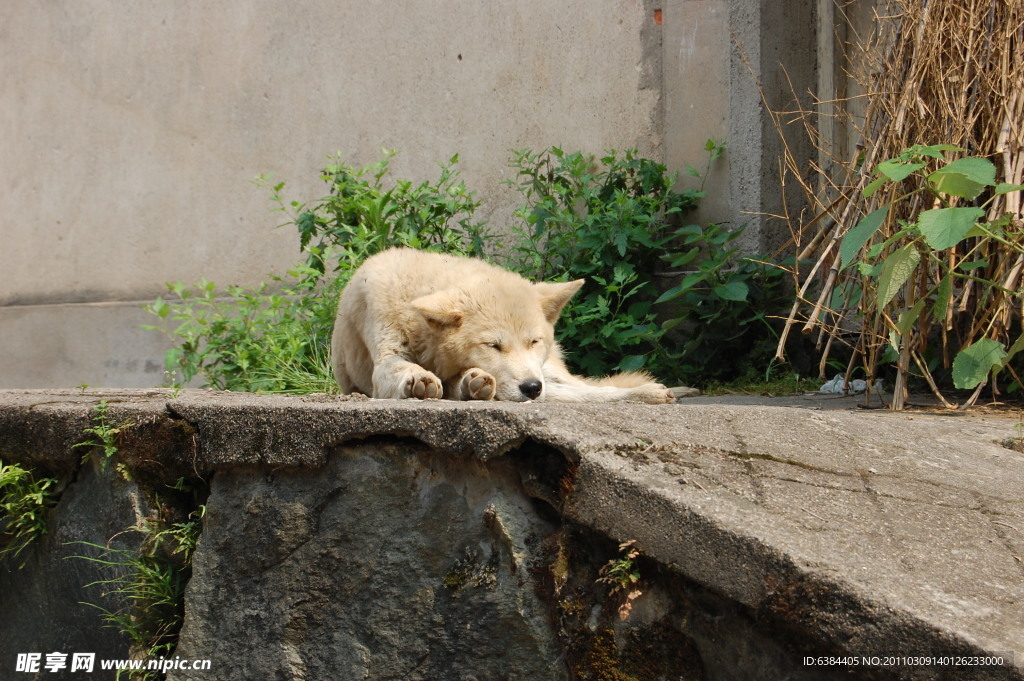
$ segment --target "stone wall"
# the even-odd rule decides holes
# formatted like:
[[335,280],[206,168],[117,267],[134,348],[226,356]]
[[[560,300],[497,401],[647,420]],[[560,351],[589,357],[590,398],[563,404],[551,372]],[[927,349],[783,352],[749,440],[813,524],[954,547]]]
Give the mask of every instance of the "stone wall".
[[[19,652],[93,652],[106,660],[136,654],[82,602],[96,602],[97,564],[67,557],[81,552],[77,540],[132,549],[130,527],[146,517],[167,523],[203,506],[206,514],[184,597],[184,623],[170,661],[210,660],[210,670],[169,669],[167,679],[653,679],[1024,678],[1014,663],[976,668],[807,665],[819,656],[986,655],[1023,648],[1016,605],[1024,591],[1024,574],[1013,560],[1023,544],[1011,531],[1024,517],[1018,486],[1000,470],[1021,456],[996,444],[1000,428],[980,424],[969,434],[978,446],[965,462],[960,438],[934,424],[850,421],[847,415],[774,408],[591,406],[378,401],[321,397],[296,398],[156,390],[132,392],[0,391],[0,460],[20,462],[61,480],[48,534],[31,550],[24,570],[9,561],[0,570],[0,674],[8,676]],[[107,424],[116,426],[118,451],[110,462],[94,450],[83,464],[81,443],[102,399],[108,404]],[[635,547],[637,583],[615,593],[601,571]],[[813,453],[842,430],[867,433],[847,459]],[[892,434],[933,438],[922,452],[892,442]],[[943,504],[929,506],[915,490],[942,489]],[[922,530],[937,548],[926,558],[916,546]],[[886,509],[876,518],[860,503],[874,496]],[[957,464],[972,472],[969,482],[948,468]],[[42,673],[33,678],[82,678]],[[934,472],[941,461],[951,476]]]

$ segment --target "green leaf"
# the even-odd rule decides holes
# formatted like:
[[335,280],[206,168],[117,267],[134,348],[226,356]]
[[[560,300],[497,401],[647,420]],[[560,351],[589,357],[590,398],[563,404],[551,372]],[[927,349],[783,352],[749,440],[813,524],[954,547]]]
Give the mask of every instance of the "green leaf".
[[170,312],[170,308],[162,298],[158,296],[151,307],[151,311],[160,318],[166,318]]
[[1014,356],[1024,349],[1024,333],[1022,333],[1013,344],[1010,348],[1004,360],[1004,365],[1010,361]]
[[941,324],[946,317],[946,310],[952,295],[952,274],[947,273],[943,278],[937,288],[935,296],[935,301],[932,312],[933,318]]
[[878,276],[881,266],[868,263],[858,263],[858,271],[864,276],[873,278]]
[[996,195],[1004,194],[1015,191],[1024,190],[1024,184],[1016,184],[1000,183],[995,186],[994,191]]
[[635,371],[643,368],[646,358],[644,355],[628,355],[621,360],[618,367],[619,371]]
[[867,185],[862,191],[862,195],[866,198],[871,197],[878,189],[889,181],[889,178],[883,175],[880,175]]
[[1007,355],[1006,351],[1000,342],[992,339],[981,339],[959,352],[954,359],[952,374],[955,387],[959,389],[973,389],[985,379],[992,368],[1003,364]]
[[927,301],[927,298],[921,298],[912,308],[903,311],[900,315],[896,325],[898,333],[902,336],[905,336],[919,319]]
[[613,241],[617,248],[620,257],[625,257],[628,245],[627,235],[623,232],[619,232],[613,236]]
[[978,260],[974,261],[961,263],[956,268],[963,271],[969,271],[980,268],[987,267],[989,263],[984,260]]
[[912,242],[893,253],[883,263],[879,276],[877,295],[878,299],[878,307],[881,311],[896,295],[901,288],[910,278],[920,261],[920,255]]
[[887,205],[867,215],[854,227],[849,230],[843,238],[839,249],[841,269],[849,265],[862,248],[882,225],[887,215],[889,206]]
[[901,181],[915,172],[925,167],[925,163],[905,163],[894,160],[890,160],[878,164],[877,168],[877,172],[881,173],[893,181]]
[[749,288],[746,283],[738,281],[732,281],[717,286],[713,289],[716,294],[723,299],[734,301],[745,301],[749,292]]
[[939,144],[929,146],[915,145],[901,153],[901,158],[909,158],[913,156],[926,156],[938,159],[943,159],[945,151],[953,151],[960,152],[965,150],[957,146],[948,144]]
[[975,199],[986,187],[995,185],[995,166],[987,159],[975,157],[959,159],[932,173],[928,178],[936,191],[968,199]]
[[985,211],[977,207],[959,207],[955,208],[941,208],[924,211],[920,214],[918,226],[928,245],[935,250],[944,250],[954,246],[966,237],[977,221],[985,215]]
[[691,272],[684,277],[680,284],[664,292],[654,303],[657,304],[677,298],[690,290],[705,279],[705,274],[702,272]]

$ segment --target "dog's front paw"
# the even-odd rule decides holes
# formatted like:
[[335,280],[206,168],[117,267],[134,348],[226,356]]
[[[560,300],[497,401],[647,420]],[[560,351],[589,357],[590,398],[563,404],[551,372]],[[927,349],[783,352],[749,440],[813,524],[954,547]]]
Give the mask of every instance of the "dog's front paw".
[[438,377],[429,371],[423,371],[411,374],[406,381],[403,389],[404,397],[420,399],[442,398],[443,392],[443,387],[442,383]]
[[649,404],[663,404],[672,403],[676,400],[672,390],[659,383],[650,382],[631,389],[630,401],[639,402]]
[[490,400],[494,398],[496,391],[496,381],[489,373],[477,368],[473,368],[464,372],[461,384],[461,392],[463,399],[480,400]]

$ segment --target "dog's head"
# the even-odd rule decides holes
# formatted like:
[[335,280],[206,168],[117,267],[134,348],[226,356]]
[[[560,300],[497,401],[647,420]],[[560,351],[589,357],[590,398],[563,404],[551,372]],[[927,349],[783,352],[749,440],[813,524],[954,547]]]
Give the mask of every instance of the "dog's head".
[[532,284],[521,279],[515,283],[486,281],[474,288],[456,288],[439,291],[414,300],[412,306],[426,321],[432,332],[433,342],[419,350],[433,371],[445,380],[471,368],[479,368],[493,376],[496,382],[496,399],[507,401],[543,400],[544,388],[543,366],[554,346],[554,324],[564,306],[585,281]]

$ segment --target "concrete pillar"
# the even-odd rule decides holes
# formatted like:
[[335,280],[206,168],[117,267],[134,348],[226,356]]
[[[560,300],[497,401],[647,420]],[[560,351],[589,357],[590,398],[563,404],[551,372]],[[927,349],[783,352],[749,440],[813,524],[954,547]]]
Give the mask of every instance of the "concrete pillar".
[[[709,193],[694,220],[746,228],[739,245],[748,253],[771,253],[785,242],[789,235],[784,222],[772,216],[799,210],[803,195],[793,182],[782,192],[778,160],[787,144],[798,159],[811,159],[813,150],[800,122],[785,127],[785,143],[768,111],[791,111],[810,107],[816,84],[817,17],[815,0],[675,0],[665,8],[665,136],[666,164],[679,169],[688,164],[702,168],[705,161],[704,142],[710,137],[727,143],[727,153],[706,176],[705,189]],[[699,181],[683,173],[680,185],[695,188]],[[782,115],[784,123],[793,117]]]

